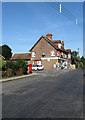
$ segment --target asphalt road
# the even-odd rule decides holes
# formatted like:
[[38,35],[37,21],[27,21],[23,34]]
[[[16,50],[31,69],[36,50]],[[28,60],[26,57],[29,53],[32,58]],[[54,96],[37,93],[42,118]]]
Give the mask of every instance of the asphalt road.
[[2,108],[2,114],[3,118],[82,118],[83,116],[83,71],[81,70],[69,70],[71,71],[66,70],[62,71],[64,70],[55,71],[57,70],[51,70],[47,71],[37,72],[40,74],[37,76],[29,77],[21,79],[8,82],[4,82],[2,86],[3,95],[2,100],[3,101]]

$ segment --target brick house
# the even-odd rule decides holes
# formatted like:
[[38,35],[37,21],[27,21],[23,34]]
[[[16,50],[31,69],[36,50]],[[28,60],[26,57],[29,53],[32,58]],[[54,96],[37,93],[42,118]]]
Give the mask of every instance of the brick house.
[[59,66],[60,65],[64,63],[67,65],[70,65],[71,63],[71,49],[64,49],[64,41],[61,42],[61,40],[52,40],[52,35],[53,34],[49,33],[45,35],[47,36],[46,37],[42,35],[39,39],[30,50],[31,54],[31,59],[30,63],[32,64],[36,64],[41,65],[41,64],[43,65],[45,69],[55,69],[57,64],[58,68]]

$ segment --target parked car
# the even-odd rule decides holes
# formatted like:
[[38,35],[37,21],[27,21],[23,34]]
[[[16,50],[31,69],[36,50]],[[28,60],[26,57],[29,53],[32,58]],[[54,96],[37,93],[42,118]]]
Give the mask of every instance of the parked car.
[[42,65],[37,65],[37,70],[43,70],[44,68],[44,66]]
[[42,65],[32,65],[32,70],[36,70],[34,71],[39,70],[43,70],[44,68],[44,66]]
[[35,71],[37,70],[37,65],[32,65],[32,70]]

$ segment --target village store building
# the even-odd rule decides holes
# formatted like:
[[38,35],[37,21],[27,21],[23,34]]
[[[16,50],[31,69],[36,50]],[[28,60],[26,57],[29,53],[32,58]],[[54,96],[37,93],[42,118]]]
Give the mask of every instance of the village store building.
[[56,67],[58,68],[60,67],[61,69],[62,64],[65,63],[67,67],[68,66],[69,67],[71,63],[71,49],[65,49],[64,46],[64,41],[61,42],[61,40],[52,40],[52,35],[53,34],[50,33],[46,34],[46,36],[43,36],[43,34],[30,50],[30,53],[16,54],[15,53],[11,59],[12,60],[16,61],[17,59],[21,59],[27,61],[28,65],[30,64],[37,65],[43,65],[44,67],[44,69],[56,69]]
[[61,40],[52,40],[52,35],[53,34],[50,33],[46,34],[46,37],[42,35],[39,39],[30,50],[31,54],[31,59],[30,63],[35,65],[38,64],[36,65],[41,65],[41,64],[43,65],[45,69],[56,69],[56,67],[62,67],[60,66],[64,63],[68,66],[70,66],[71,62],[71,49],[64,49],[64,41],[61,42]]

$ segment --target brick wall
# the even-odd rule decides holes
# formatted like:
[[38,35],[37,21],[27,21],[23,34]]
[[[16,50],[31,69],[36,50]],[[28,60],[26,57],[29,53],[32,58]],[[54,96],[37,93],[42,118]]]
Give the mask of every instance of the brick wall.
[[55,49],[45,40],[42,38],[38,43],[33,49],[31,52],[31,59],[32,57],[32,52],[36,52],[36,57],[34,58],[41,58],[42,57],[42,53],[45,53],[45,57],[47,57],[51,56],[51,50],[55,50],[55,55],[57,55],[57,53]]
[[54,64],[57,64],[55,63],[59,61],[55,59],[51,59],[50,61],[46,60],[42,60],[42,64],[43,64],[45,70],[50,69],[56,69],[58,68],[54,68]]

